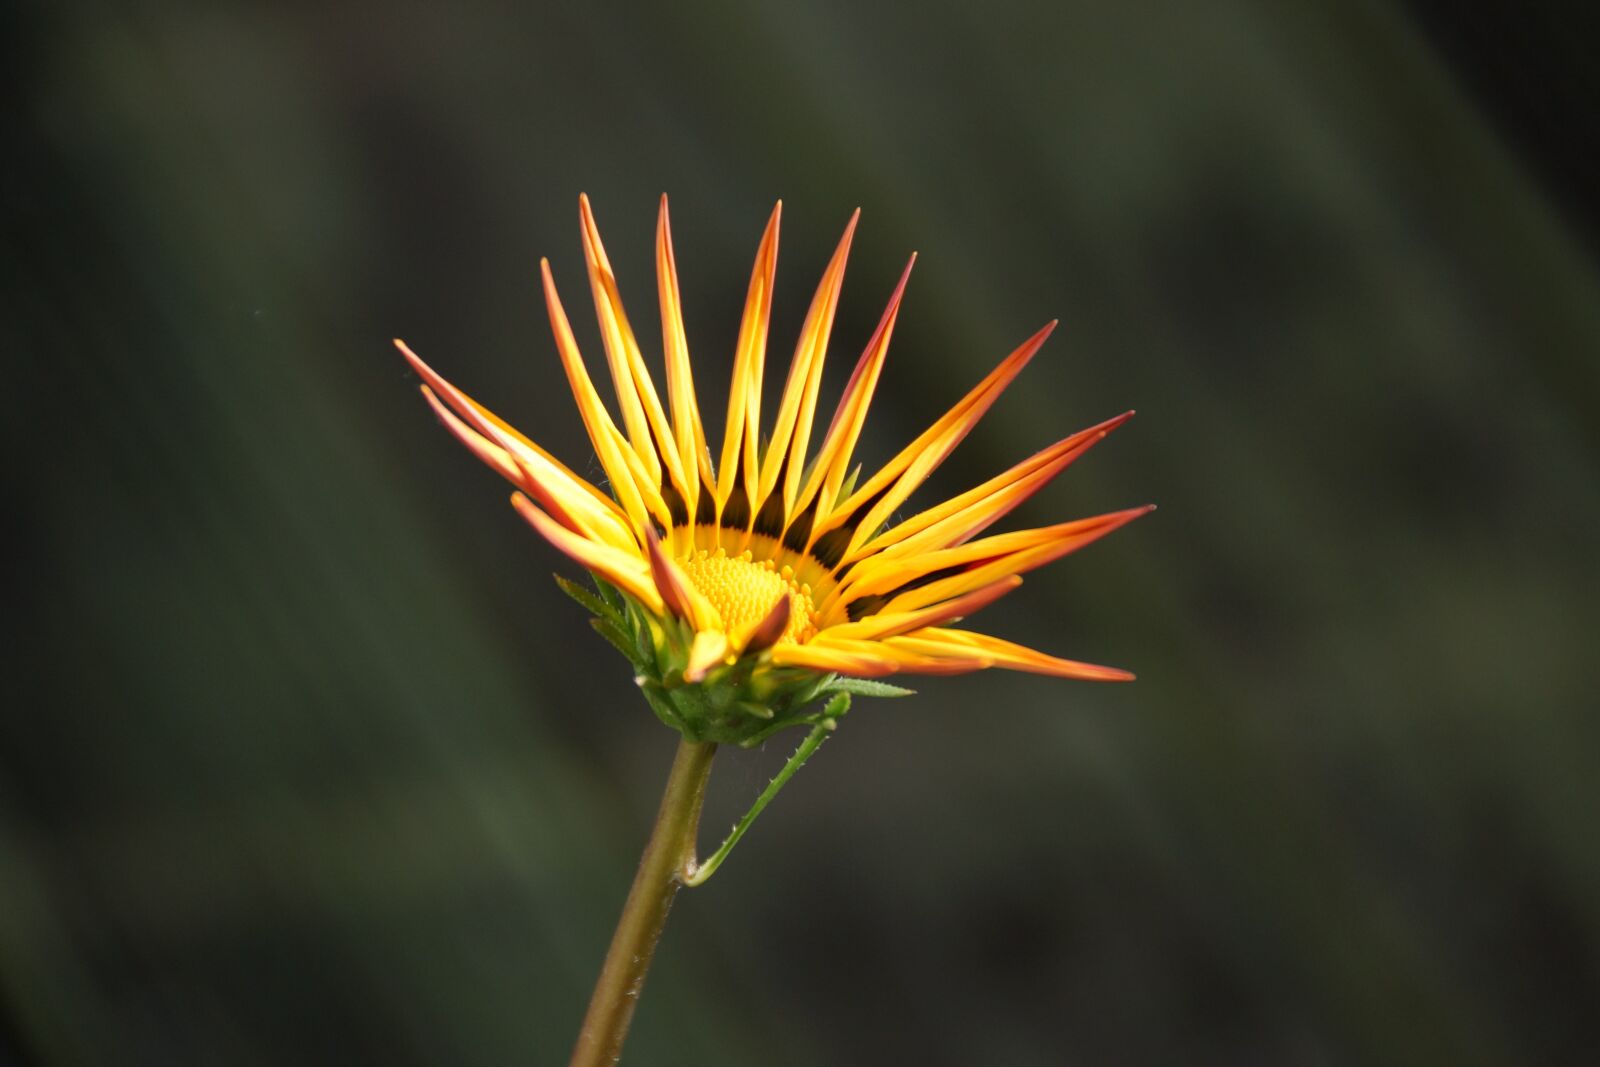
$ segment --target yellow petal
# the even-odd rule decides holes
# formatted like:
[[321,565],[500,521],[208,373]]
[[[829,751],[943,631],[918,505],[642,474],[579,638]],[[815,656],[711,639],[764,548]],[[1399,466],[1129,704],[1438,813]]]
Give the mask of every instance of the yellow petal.
[[607,545],[597,543],[567,529],[548,516],[522,493],[512,495],[512,503],[520,515],[554,546],[589,570],[599,574],[633,596],[653,612],[660,614],[666,609],[651,577],[648,565],[643,559]]
[[815,294],[801,331],[762,468],[759,488],[753,498],[753,506],[759,508],[775,487],[781,474],[784,482],[784,521],[793,506],[803,472],[828,341],[834,320],[850,247],[860,213],[858,208],[852,215]]
[[742,476],[747,493],[754,491],[759,481],[758,451],[760,438],[760,405],[764,360],[771,306],[771,292],[775,269],[782,201],[773,210],[758,250],[749,285],[738,337],[729,396],[725,434],[722,447],[717,496],[719,511]]
[[[403,343],[396,340],[397,347],[429,385],[423,391],[442,418],[446,416],[440,400],[454,409],[465,429],[469,427],[480,440],[495,446],[522,474],[510,480],[531,492],[541,504],[562,512],[577,523],[567,522],[575,529],[623,548],[633,548],[638,544],[617,504],[515,431],[438,374]],[[473,442],[462,436],[448,419],[445,424],[478,454],[504,473],[496,457],[485,456]]]
[[[811,472],[794,504],[796,511],[803,511],[815,500],[818,517],[825,516],[832,507],[846,474],[879,377],[908,280],[917,257],[912,254],[891,296],[889,303],[846,385]],[[814,526],[811,538],[814,542],[817,531]]]
[[670,230],[667,197],[662,195],[657,226],[656,253],[659,298],[669,398],[678,450],[684,466],[686,506],[692,519],[695,515],[702,485],[709,488],[714,482],[704,429],[698,409],[682,312],[680,294]]
[[[1028,562],[1011,568],[1014,574],[1043,564],[1089,544],[1152,509],[1143,507],[1041,528],[1010,532],[972,541],[949,548],[896,557],[870,557],[857,566],[819,608],[827,626],[829,619],[840,617],[849,603],[868,596],[885,595],[927,576],[954,570],[959,572],[943,580],[952,588],[960,588],[963,582],[972,581],[982,566],[1007,560]],[[913,595],[939,586],[936,582],[912,590]],[[1040,548],[1050,550],[1036,555],[1026,554]],[[1004,573],[1005,567],[996,566],[994,570]]]
[[844,639],[878,640],[924,628],[952,622],[976,612],[1022,584],[1022,577],[1010,575],[963,595],[925,608],[902,612],[887,612],[867,616],[859,620],[825,628],[814,640],[818,643],[828,644]]
[[686,496],[686,481],[676,442],[634,334],[625,314],[616,280],[602,244],[587,196],[579,196],[585,255],[601,333],[631,442],[645,469],[659,485],[664,463],[670,483]]
[[928,674],[963,673],[991,666],[991,660],[978,652],[958,652],[948,655],[930,655],[914,649],[899,647],[896,638],[881,642],[877,641],[843,639],[835,643],[823,644],[815,642],[800,646],[780,645],[773,649],[774,662],[784,665],[806,667],[860,677],[877,677],[905,671]]
[[[914,611],[980,587],[1009,574],[1024,574],[1083,547],[1141,516],[1149,514],[1153,507],[1135,507],[1127,510],[1080,520],[1021,534],[1049,534],[1041,543],[1031,536],[1026,538],[1026,546],[983,561],[969,569],[937,579],[901,593],[883,605],[883,611]],[[946,552],[962,552],[963,548]],[[1001,534],[1009,538],[1015,534]]]
[[438,417],[455,436],[482,460],[495,469],[515,485],[532,495],[549,514],[567,528],[583,536],[594,539],[594,532],[584,520],[574,515],[561,498],[531,475],[509,452],[490,441],[468,426],[442,403],[429,387],[423,385],[422,392]]
[[893,673],[899,669],[894,659],[881,653],[879,647],[870,642],[859,642],[850,649],[824,646],[813,643],[804,645],[782,644],[772,648],[772,661],[775,665],[806,668],[819,671],[833,672],[856,677],[875,677]]
[[425,385],[420,390],[437,416],[458,440],[469,448],[480,460],[520,488],[525,488],[525,477],[508,452],[490,441],[466,424],[442,403],[432,389]]
[[[620,501],[641,541],[652,511],[661,519],[666,515],[666,508],[659,500],[659,493],[644,472],[638,469],[639,460],[632,448],[625,448],[626,442],[605,409],[588,375],[554,284],[548,261],[542,258],[540,266],[548,312],[559,355],[590,439]],[[657,507],[647,507],[646,493],[656,498]],[[670,526],[670,517],[663,523]]]
[[885,643],[911,652],[937,657],[978,655],[988,658],[993,666],[1002,668],[1067,678],[1102,681],[1132,681],[1136,676],[1124,670],[1059,658],[991,636],[960,630],[931,628],[906,636],[893,638]]
[[624,514],[612,498],[573,472],[553,456],[447,380],[424,361],[401,340],[395,338],[393,343],[423,380],[469,424],[519,457],[535,457],[553,472],[553,480],[560,480],[564,486],[586,492],[594,501],[612,512],[620,519]]
[[1053,321],[1018,347],[966,396],[841,504],[831,516],[820,516],[814,538],[850,520],[856,528],[845,550],[846,555],[866,542],[967,435],[1040,348],[1057,324]]
[[842,564],[852,564],[870,557],[907,555],[962,543],[1010,512],[1061,473],[1079,457],[1133,415],[1132,411],[1070,435],[975,488],[923,511],[875,536],[843,558]]
[[725,661],[729,654],[729,642],[726,634],[720,630],[698,631],[693,638],[684,674],[685,680],[692,683],[700,681],[710,669]]

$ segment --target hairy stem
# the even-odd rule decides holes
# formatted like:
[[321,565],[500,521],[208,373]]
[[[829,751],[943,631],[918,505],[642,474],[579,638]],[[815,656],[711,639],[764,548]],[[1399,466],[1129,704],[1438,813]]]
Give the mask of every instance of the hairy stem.
[[713,875],[727,856],[774,797],[828,737],[833,727],[832,719],[815,727],[734,828],[718,849],[704,863],[694,863],[684,872],[683,883],[690,887],[701,885]]
[[683,741],[679,745],[658,814],[620,917],[571,1058],[569,1067],[609,1067],[617,1062],[651,961],[674,896],[695,866],[696,836],[707,782],[716,745]]

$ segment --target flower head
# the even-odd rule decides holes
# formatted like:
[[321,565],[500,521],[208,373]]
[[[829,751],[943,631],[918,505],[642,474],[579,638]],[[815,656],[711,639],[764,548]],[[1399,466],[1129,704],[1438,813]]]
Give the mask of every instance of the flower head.
[[1092,680],[1129,680],[1125,671],[1067,660],[951,625],[1021,585],[1021,574],[1068,554],[1150,510],[1142,507],[1035,529],[979,536],[1131,416],[1130,412],[1068,436],[980,485],[904,518],[900,510],[1029,362],[1052,331],[1053,322],[1027,339],[934,424],[864,480],[853,456],[885,359],[915,255],[910,259],[823,432],[815,421],[824,359],[859,211],[851,218],[810,305],[770,429],[763,439],[761,401],[781,210],[775,207],[757,252],[735,350],[725,429],[716,455],[710,449],[698,406],[683,319],[665,195],[656,231],[656,260],[666,379],[664,404],[626,314],[586,196],[580,198],[582,243],[620,424],[600,398],[575,340],[546,260],[541,261],[543,287],[558,354],[613,496],[601,491],[438,375],[402,342],[396,344],[426,382],[421,389],[441,420],[476,455],[517,487],[512,505],[543,537],[594,574],[599,595],[563,580],[563,587],[595,612],[595,626],[629,657],[657,714],[693,740],[750,742],[784,725],[820,721],[807,707],[832,692],[904,692],[851,680],[903,673],[947,674],[997,667]]

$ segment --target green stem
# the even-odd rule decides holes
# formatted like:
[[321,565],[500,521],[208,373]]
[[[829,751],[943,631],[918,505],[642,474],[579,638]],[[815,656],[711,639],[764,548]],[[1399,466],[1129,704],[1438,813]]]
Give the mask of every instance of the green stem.
[[819,747],[834,727],[834,720],[828,719],[815,727],[738,823],[716,852],[701,864],[691,866],[683,880],[685,885],[692,887],[700,885],[710,878],[767,805]]
[[609,1067],[617,1062],[652,958],[674,896],[695,868],[696,836],[707,782],[716,745],[680,741],[653,829],[620,917],[568,1067]]

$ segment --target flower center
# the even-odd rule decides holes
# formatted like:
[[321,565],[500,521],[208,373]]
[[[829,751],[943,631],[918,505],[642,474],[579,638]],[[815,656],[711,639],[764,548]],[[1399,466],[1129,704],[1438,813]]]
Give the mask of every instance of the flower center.
[[730,556],[721,546],[711,550],[697,549],[680,562],[685,574],[718,610],[729,634],[743,633],[765,618],[782,595],[790,598],[790,617],[779,642],[803,643],[816,633],[816,613],[811,596],[811,586],[797,581],[793,568],[768,559],[755,560],[749,550]]

